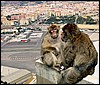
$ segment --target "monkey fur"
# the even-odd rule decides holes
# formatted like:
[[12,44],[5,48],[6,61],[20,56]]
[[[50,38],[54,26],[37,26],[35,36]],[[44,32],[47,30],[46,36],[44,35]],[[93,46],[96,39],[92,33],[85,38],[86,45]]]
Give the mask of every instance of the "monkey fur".
[[95,70],[95,66],[97,65],[98,57],[97,58],[98,54],[93,44],[88,35],[84,33],[79,30],[76,24],[66,24],[62,29],[63,33],[62,34],[62,38],[61,36],[62,42],[63,40],[66,44],[63,50],[63,53],[65,60],[66,63],[65,70],[62,71],[62,77],[63,75],[61,82],[63,79],[63,83],[66,84],[74,84],[78,82],[88,75],[92,75],[93,74]]

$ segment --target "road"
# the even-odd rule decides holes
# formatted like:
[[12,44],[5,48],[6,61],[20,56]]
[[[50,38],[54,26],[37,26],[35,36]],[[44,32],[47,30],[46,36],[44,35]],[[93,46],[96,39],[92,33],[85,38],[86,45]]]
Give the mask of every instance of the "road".
[[1,65],[14,67],[16,68],[23,69],[23,68],[28,70],[34,73],[36,72],[35,67],[35,60],[41,57],[40,54],[40,50],[41,42],[45,33],[44,31],[43,34],[40,38],[36,38],[36,37],[31,39],[31,41],[27,43],[17,42],[10,42],[5,45],[1,48]]

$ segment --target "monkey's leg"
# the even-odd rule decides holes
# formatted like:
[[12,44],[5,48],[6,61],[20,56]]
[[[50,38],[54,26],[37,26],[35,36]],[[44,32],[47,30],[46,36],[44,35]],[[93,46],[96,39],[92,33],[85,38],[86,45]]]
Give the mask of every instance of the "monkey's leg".
[[52,66],[53,64],[53,58],[51,53],[46,53],[43,57],[43,63],[47,65],[48,66]]
[[53,67],[51,67],[59,72],[60,70],[60,64],[58,62],[57,56],[55,56],[52,52],[53,62]]

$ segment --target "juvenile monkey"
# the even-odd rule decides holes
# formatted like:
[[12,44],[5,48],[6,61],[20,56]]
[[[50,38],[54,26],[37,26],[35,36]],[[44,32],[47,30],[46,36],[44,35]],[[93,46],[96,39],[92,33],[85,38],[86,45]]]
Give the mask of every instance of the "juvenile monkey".
[[50,24],[52,25],[48,27],[48,31],[47,31],[46,35],[45,35],[41,45],[41,53],[42,57],[41,57],[44,64],[46,64],[46,65],[55,69],[58,71],[60,71],[61,66],[63,61],[64,60],[62,54],[63,56],[62,51],[62,46],[63,46],[61,42],[62,42],[60,38],[59,32],[60,28],[61,27],[55,24]]

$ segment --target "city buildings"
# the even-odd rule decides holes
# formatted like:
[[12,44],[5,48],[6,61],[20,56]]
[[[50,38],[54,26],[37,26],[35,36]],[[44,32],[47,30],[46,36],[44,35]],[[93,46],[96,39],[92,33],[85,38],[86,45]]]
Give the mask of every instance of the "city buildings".
[[[32,6],[32,2],[29,2],[27,6],[16,6],[12,5],[10,6],[11,3],[5,6],[2,6],[1,9],[1,22],[5,25],[13,25],[12,21],[13,22],[17,20],[20,21],[21,24],[26,24],[24,23],[28,24],[28,20],[31,19],[32,21],[36,20],[39,16],[45,15],[45,17],[48,17],[52,15],[50,14],[54,14],[56,16],[62,16],[71,15],[78,14],[85,17],[86,16],[91,16],[93,17],[97,16],[96,17],[95,19],[99,19],[99,1],[83,1],[79,2],[75,1],[50,1],[46,2],[44,1],[43,3],[39,4],[34,4],[34,1]],[[5,17],[9,15],[11,16],[11,20],[10,21],[5,18]]]

